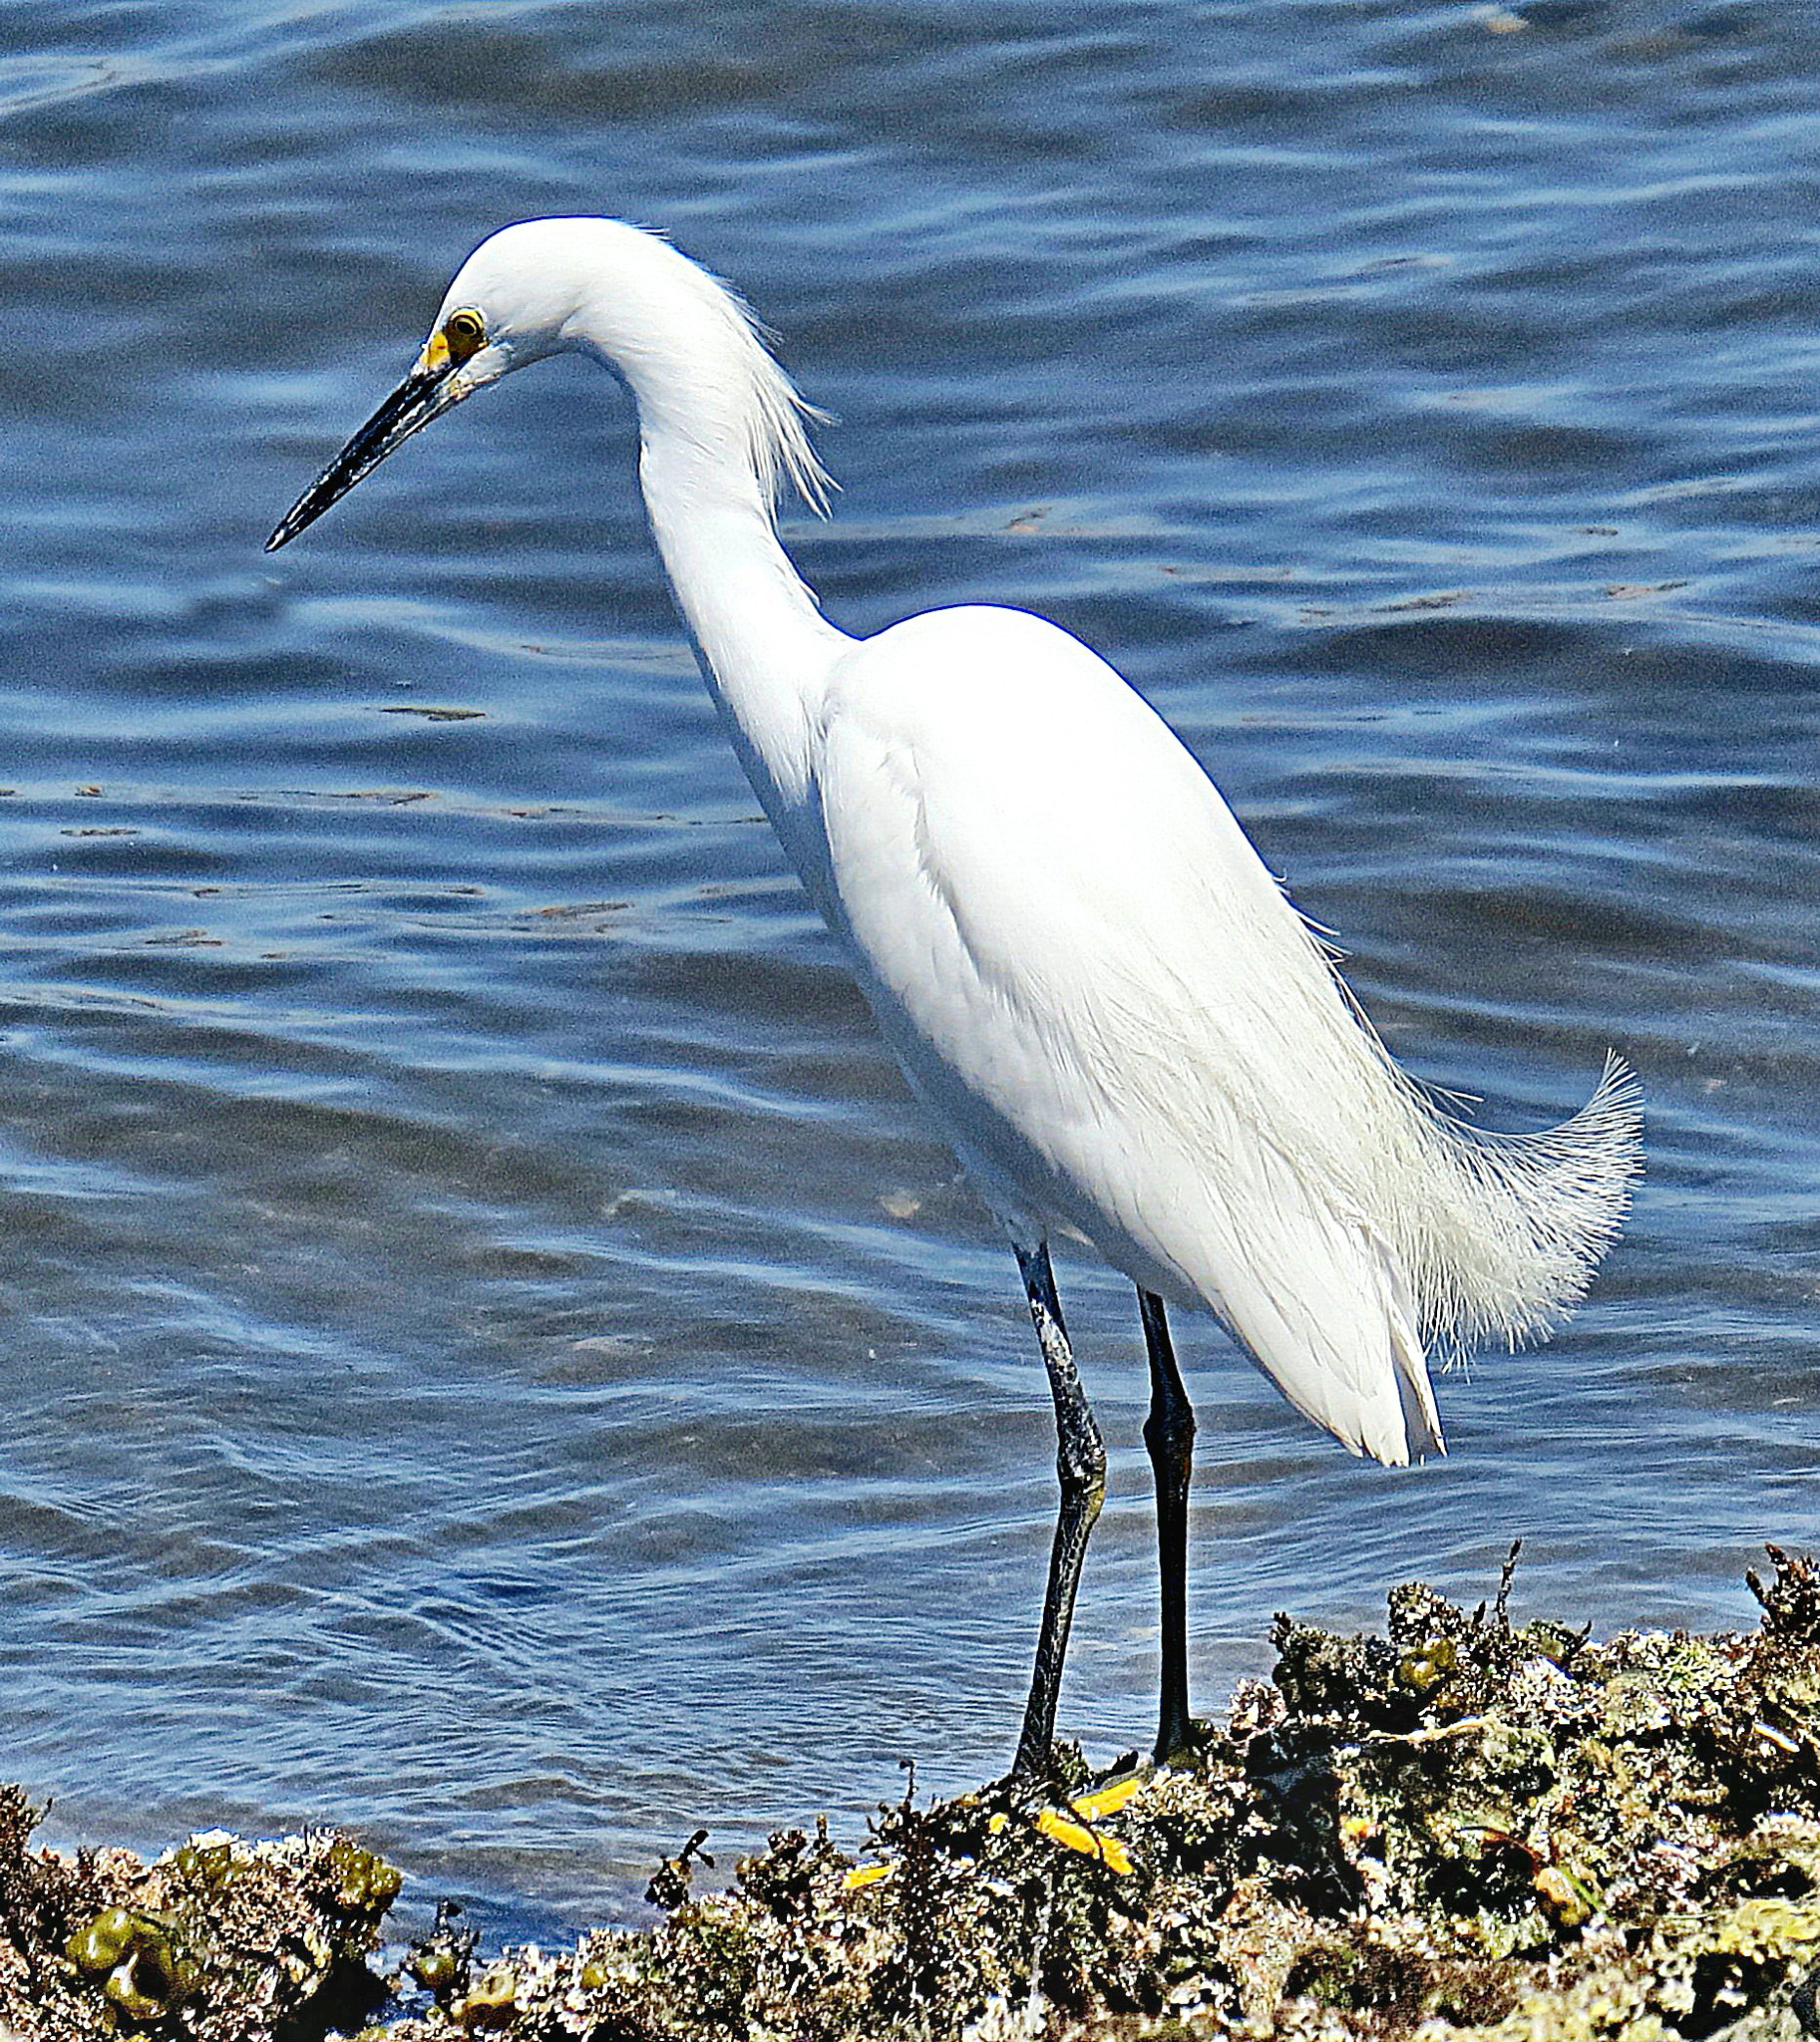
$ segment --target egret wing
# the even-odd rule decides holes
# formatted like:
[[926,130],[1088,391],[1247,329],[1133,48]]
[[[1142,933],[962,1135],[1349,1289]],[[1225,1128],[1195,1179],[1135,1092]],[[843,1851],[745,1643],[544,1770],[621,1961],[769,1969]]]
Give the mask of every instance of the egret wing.
[[827,698],[821,792],[836,915],[889,1041],[1001,1203],[1077,1229],[1141,1284],[1212,1305],[1293,1404],[1356,1450],[1397,1462],[1440,1443],[1409,1286],[1388,1243],[1323,1166],[1322,1093],[1359,1029],[1320,951],[1192,755],[1114,670],[1063,631],[1017,612],[973,609],[930,613],[866,642],[835,671]]

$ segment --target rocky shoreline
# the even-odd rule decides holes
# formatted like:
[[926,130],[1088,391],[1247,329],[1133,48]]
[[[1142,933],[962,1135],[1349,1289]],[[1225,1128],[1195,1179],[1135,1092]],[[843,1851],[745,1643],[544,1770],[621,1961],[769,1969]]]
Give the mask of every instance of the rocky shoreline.
[[401,1874],[350,1838],[326,1830],[267,1842],[199,1835],[148,1865],[124,1850],[55,1854],[32,1846],[36,1817],[21,1788],[0,1789],[0,2042],[437,2042],[493,2034],[531,2042],[882,2042],[914,2038],[1495,2038],[1502,2042],[1727,2037],[1727,2042],[1790,2042],[1820,2030],[1820,1572],[1772,1546],[1757,1629],[1735,1635],[1630,1630],[1600,1643],[1565,1622],[1511,1620],[1508,1587],[1470,1611],[1415,1583],[1391,1592],[1387,1635],[1340,1636],[1277,1618],[1274,1678],[1241,1686],[1228,1714],[1179,1765],[1075,1776],[1044,1800],[989,1788],[945,1802],[883,1807],[858,1859],[816,1830],[780,1833],[719,1892],[697,1892],[700,1835],[654,1872],[655,1928],[592,1930],[567,1949],[479,1952],[449,1914],[390,1976],[374,1963]]

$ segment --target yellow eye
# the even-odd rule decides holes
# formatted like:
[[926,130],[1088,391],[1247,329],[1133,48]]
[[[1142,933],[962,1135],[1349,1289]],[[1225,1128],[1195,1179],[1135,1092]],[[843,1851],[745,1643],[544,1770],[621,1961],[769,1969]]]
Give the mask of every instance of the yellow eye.
[[445,323],[443,331],[453,361],[458,367],[479,352],[486,342],[486,324],[483,316],[478,310],[462,309],[452,313]]

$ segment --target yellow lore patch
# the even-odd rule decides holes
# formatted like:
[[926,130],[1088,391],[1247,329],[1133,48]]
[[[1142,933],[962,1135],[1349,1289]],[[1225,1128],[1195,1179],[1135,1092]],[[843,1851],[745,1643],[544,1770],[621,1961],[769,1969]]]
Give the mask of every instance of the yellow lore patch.
[[417,367],[420,373],[437,374],[462,366],[486,345],[486,321],[479,311],[469,308],[456,310],[432,335],[421,353]]

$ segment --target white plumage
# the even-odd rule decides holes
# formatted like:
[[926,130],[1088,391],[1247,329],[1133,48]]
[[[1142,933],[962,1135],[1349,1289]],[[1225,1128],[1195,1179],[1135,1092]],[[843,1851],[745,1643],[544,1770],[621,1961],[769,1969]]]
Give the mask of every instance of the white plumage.
[[[1444,1114],[1396,1068],[1209,779],[1168,727],[1104,660],[1055,625],[1016,610],[972,606],[919,615],[862,643],[825,620],[777,540],[772,499],[784,479],[819,506],[825,481],[803,431],[803,409],[733,294],[658,237],[610,220],[541,220],[507,228],[480,247],[453,283],[418,367],[273,534],[282,544],[427,420],[510,369],[563,347],[592,352],[629,384],[640,420],[640,476],[656,543],[738,752],[782,841],[846,951],[887,1039],[1018,1245],[1062,1420],[1064,1487],[1093,1489],[1098,1440],[1073,1377],[1042,1243],[1057,1228],[1088,1241],[1146,1292],[1157,1427],[1175,1375],[1159,1298],[1211,1307],[1293,1405],[1354,1451],[1396,1464],[1442,1446],[1424,1354],[1432,1344],[1539,1335],[1579,1296],[1620,1222],[1639,1154],[1637,1090],[1616,1059],[1579,1116],[1539,1137],[1488,1136]],[[1073,1589],[1060,1533],[1019,1771],[1044,1762]],[[1186,1693],[1166,1709],[1161,1747],[1182,1730]],[[1186,1443],[1152,1455],[1186,1481]],[[1165,1659],[1172,1622],[1166,1536]]]
[[1162,720],[1092,652],[1050,624],[1015,611],[976,608],[921,615],[855,649],[836,665],[825,698],[820,794],[837,909],[884,1032],[999,1208],[1030,1226],[1066,1225],[1141,1285],[1178,1302],[1211,1304],[1293,1404],[1355,1450],[1398,1463],[1441,1443],[1423,1360],[1424,1337],[1529,1334],[1578,1295],[1621,1210],[1634,1110],[1617,1072],[1577,1121],[1541,1140],[1489,1142],[1441,1116],[1392,1063],[1343,993],[1317,940],[1290,907],[1212,784]]

